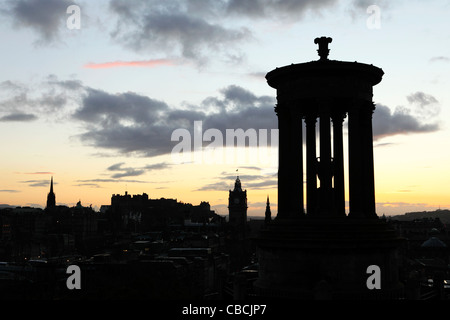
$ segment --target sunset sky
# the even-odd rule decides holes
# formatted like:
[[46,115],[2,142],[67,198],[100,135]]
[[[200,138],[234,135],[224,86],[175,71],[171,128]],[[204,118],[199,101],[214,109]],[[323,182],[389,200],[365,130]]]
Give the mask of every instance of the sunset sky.
[[[277,67],[319,59],[313,39],[322,36],[333,37],[329,59],[368,63],[382,68],[385,74],[381,83],[374,87],[374,101],[377,106],[373,120],[377,215],[450,208],[450,2],[436,0],[424,1],[244,0],[142,1],[109,0],[89,1],[43,0],[0,1],[0,53],[1,61],[0,84],[0,205],[44,207],[52,175],[57,204],[72,206],[78,202],[98,208],[110,204],[111,194],[148,194],[150,198],[172,198],[195,205],[207,200],[218,214],[227,215],[228,190],[232,189],[237,174],[248,194],[249,215],[264,215],[266,196],[270,196],[272,213],[276,215],[277,189],[277,148],[250,148],[235,150],[245,155],[244,159],[214,158],[204,149],[181,161],[172,152],[180,141],[172,139],[173,132],[190,132],[193,146],[195,138],[194,121],[201,125],[201,133],[222,132],[225,144],[227,129],[255,129],[259,139],[270,138],[271,129],[277,129],[275,90],[267,85],[265,74]],[[73,4],[79,11],[66,10]]]

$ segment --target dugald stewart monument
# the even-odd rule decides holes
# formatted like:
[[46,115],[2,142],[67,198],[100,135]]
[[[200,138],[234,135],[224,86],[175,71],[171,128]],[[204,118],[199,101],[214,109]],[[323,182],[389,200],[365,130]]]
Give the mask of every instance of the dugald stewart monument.
[[[384,71],[378,67],[364,63],[330,60],[328,46],[333,40],[327,36],[314,39],[318,47],[319,60],[276,68],[265,75],[268,85],[276,90],[277,102],[275,108],[279,130],[278,209],[276,217],[261,230],[256,239],[259,265],[259,275],[255,288],[259,296],[270,298],[315,299],[400,299],[403,291],[398,278],[398,248],[401,240],[375,212],[375,198],[372,117],[375,107],[373,100],[373,87],[381,82]],[[344,151],[343,137],[344,121],[348,121],[348,150]],[[346,187],[349,198],[349,206],[347,215],[345,201]],[[348,156],[348,169],[344,168],[344,157],[346,151]],[[344,185],[346,174],[348,174],[348,186]],[[304,184],[304,169],[307,179]]]

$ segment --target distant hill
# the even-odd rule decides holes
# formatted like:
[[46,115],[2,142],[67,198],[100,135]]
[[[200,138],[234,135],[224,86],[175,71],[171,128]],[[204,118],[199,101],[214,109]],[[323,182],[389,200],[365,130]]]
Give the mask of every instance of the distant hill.
[[18,206],[13,206],[6,204],[0,204],[0,209],[9,208],[15,208]]
[[389,216],[390,219],[402,221],[408,221],[416,219],[430,218],[435,219],[433,218],[438,218],[444,223],[450,223],[450,210],[447,209],[443,210],[437,209],[439,210],[433,211],[411,212],[406,213],[402,215]]

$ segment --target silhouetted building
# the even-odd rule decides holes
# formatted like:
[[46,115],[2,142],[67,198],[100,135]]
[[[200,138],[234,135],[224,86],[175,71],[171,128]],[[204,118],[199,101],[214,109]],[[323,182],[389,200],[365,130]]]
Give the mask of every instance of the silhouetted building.
[[251,251],[249,235],[249,225],[247,219],[247,190],[243,190],[239,177],[235,179],[234,189],[229,191],[228,205],[229,215],[227,241],[227,251],[230,256],[230,268],[234,271],[239,270],[244,266],[248,264],[250,259],[250,251]]
[[[450,298],[450,286],[448,285],[450,277],[450,240],[446,226],[439,218],[433,216],[433,212],[416,215],[408,213],[402,216],[388,217],[387,222],[398,231],[401,237],[405,239],[400,248],[400,256],[402,260],[400,277],[405,286],[405,299],[425,300]],[[437,282],[442,275],[444,278],[441,283]],[[419,219],[418,216],[426,216]],[[429,213],[430,217],[426,217]]]
[[49,191],[47,198],[47,203],[46,208],[51,209],[55,208],[56,204],[55,194],[53,190],[53,177],[51,177],[50,193]]
[[208,202],[203,201],[197,206],[187,203],[178,202],[176,199],[168,199],[164,198],[156,199],[150,199],[146,193],[139,195],[131,195],[125,192],[125,195],[114,194],[111,198],[111,204],[109,208],[104,208],[105,212],[108,216],[114,232],[143,232],[155,230],[160,230],[170,226],[175,227],[217,227],[221,225],[223,219],[212,210]]
[[80,200],[74,208],[62,205],[56,205],[52,177],[45,210],[27,207],[8,208],[0,211],[1,228],[0,233],[0,258],[10,261],[23,262],[29,259],[46,259],[75,254],[89,254],[103,244],[103,239],[98,227],[99,214],[94,211],[91,206],[87,207],[82,206]]
[[238,176],[235,182],[234,189],[229,191],[229,202],[228,206],[229,212],[229,223],[234,231],[240,233],[242,237],[245,237],[247,225],[247,208],[248,210],[247,201],[247,191],[242,189],[241,182]]
[[18,207],[0,210],[0,220],[1,224],[0,235],[0,259],[3,261],[23,261],[31,257],[41,255],[41,250],[45,245],[45,239],[50,221],[49,216],[45,214],[43,210],[39,208],[23,207]]
[[[381,81],[383,71],[375,66],[354,62],[327,60],[331,38],[321,37],[314,40],[319,46],[320,60],[280,67],[265,75],[269,85],[277,90],[277,103],[275,109],[278,118],[279,136],[278,207],[277,217],[263,228],[257,238],[259,274],[254,286],[259,296],[274,297],[320,299],[401,298],[402,290],[398,277],[398,247],[400,239],[375,212],[372,117],[375,107],[372,101],[373,87]],[[350,205],[348,217],[345,212],[343,121],[348,115],[348,172]],[[381,283],[381,290],[367,287],[368,268],[373,265],[378,266],[382,273],[378,275]],[[306,126],[306,211],[303,186],[303,122]],[[319,154],[316,154],[316,137],[319,137]],[[319,126],[317,135],[316,128],[317,121]]]

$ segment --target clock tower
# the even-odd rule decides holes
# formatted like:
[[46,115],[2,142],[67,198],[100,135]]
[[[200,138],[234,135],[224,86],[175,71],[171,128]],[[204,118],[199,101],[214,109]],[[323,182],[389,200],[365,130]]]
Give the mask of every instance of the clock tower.
[[228,207],[229,211],[229,223],[235,230],[244,234],[246,229],[247,223],[247,195],[246,190],[242,190],[241,182],[238,176],[235,182],[234,190],[229,190],[229,203]]

